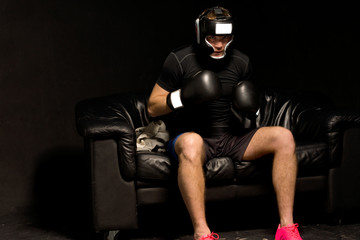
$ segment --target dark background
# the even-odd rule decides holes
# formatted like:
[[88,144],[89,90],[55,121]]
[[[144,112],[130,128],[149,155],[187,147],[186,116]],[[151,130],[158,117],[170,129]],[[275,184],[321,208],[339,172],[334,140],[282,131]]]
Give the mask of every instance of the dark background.
[[[217,5],[218,1],[128,1],[102,0],[1,0],[0,5],[0,216],[22,214],[36,215],[40,221],[49,222],[66,217],[76,221],[78,217],[87,213],[84,203],[87,198],[87,169],[82,147],[83,143],[75,129],[74,107],[77,102],[87,98],[126,92],[150,92],[167,54],[174,48],[194,40],[194,20],[201,11],[210,6]],[[236,44],[240,50],[249,55],[254,65],[255,77],[260,85],[303,90],[318,91],[331,97],[338,108],[360,111],[359,82],[359,29],[356,8],[343,1],[320,3],[316,1],[290,1],[280,4],[267,1],[239,0],[235,1],[221,1],[221,5],[228,8],[237,16],[240,28],[236,36]]]

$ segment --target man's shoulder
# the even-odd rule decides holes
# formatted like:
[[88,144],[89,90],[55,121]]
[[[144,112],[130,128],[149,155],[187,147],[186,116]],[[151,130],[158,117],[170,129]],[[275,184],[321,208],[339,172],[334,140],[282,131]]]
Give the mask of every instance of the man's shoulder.
[[233,59],[247,63],[249,63],[250,59],[249,59],[248,55],[247,55],[239,50],[234,48],[233,50],[232,48],[231,55],[230,55]]
[[194,44],[188,44],[180,46],[176,48],[172,51],[172,52],[176,54],[189,53],[191,53],[195,51],[195,49],[193,45]]
[[184,59],[189,56],[192,56],[196,54],[194,46],[191,44],[187,44],[189,45],[184,45],[177,48],[172,51],[172,55],[173,54],[177,57],[180,62]]

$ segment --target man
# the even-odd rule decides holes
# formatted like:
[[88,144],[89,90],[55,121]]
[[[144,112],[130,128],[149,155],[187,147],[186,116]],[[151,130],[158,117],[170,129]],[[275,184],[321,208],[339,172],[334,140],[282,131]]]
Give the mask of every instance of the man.
[[256,90],[248,80],[251,72],[249,58],[237,50],[231,48],[231,44],[234,40],[234,26],[233,19],[228,10],[221,7],[214,7],[204,11],[196,21],[196,32],[197,40],[196,44],[180,48],[170,53],[165,62],[162,70],[149,98],[148,109],[149,114],[154,117],[164,115],[174,111],[185,111],[193,125],[191,129],[186,129],[168,143],[168,152],[179,161],[178,174],[178,183],[181,194],[193,224],[195,240],[218,239],[219,235],[211,232],[206,220],[204,199],[205,185],[203,166],[207,160],[217,156],[228,156],[233,159],[251,161],[269,154],[273,155],[273,161],[272,178],[279,210],[280,223],[276,233],[275,239],[301,239],[297,227],[293,220],[293,207],[297,169],[294,140],[291,131],[281,127],[264,127],[246,132],[235,128],[233,108],[255,117],[258,106],[258,101]]

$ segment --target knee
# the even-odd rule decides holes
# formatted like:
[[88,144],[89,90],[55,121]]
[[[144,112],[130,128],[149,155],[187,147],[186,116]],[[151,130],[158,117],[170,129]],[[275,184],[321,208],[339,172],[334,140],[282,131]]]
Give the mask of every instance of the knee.
[[181,155],[184,159],[191,160],[202,159],[204,155],[204,145],[202,137],[198,134],[193,132],[189,132],[181,135],[177,140],[175,144],[175,151],[180,158]]
[[290,152],[295,152],[295,141],[292,133],[289,129],[282,127],[275,127],[274,132],[275,130],[274,139],[274,140],[278,149],[282,149],[286,150]]

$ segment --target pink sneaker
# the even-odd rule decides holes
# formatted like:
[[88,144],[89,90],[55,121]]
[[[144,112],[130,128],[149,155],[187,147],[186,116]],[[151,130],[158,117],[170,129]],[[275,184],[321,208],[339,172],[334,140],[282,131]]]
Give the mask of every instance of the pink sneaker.
[[281,228],[279,223],[279,225],[275,236],[275,240],[302,240],[302,238],[300,236],[298,229],[298,224],[291,224]]
[[199,240],[217,240],[219,239],[219,235],[215,233],[211,232],[213,233],[207,235],[203,235]]

